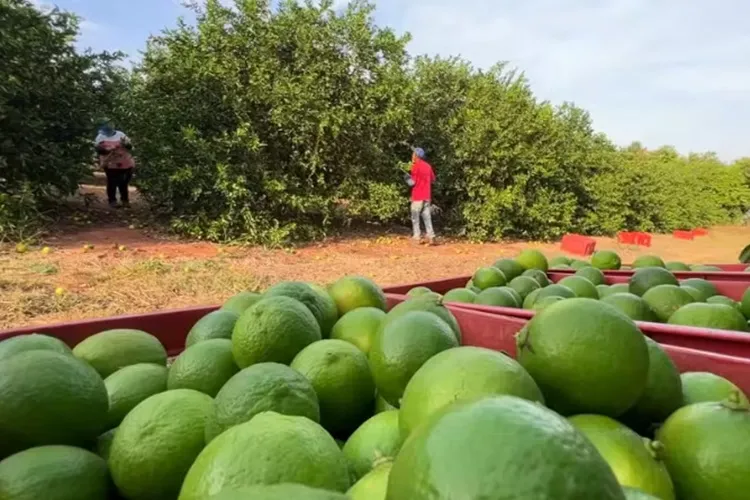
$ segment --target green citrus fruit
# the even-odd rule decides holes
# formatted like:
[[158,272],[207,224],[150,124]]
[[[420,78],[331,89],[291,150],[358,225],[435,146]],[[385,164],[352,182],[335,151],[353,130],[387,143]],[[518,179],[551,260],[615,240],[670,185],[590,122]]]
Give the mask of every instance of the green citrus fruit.
[[506,289],[499,287],[492,287],[483,290],[477,297],[474,303],[478,305],[486,305],[490,306],[515,308],[520,307],[520,305],[512,293],[511,293]]
[[112,374],[104,380],[109,399],[109,410],[106,428],[111,429],[118,426],[129,412],[142,401],[154,395],[167,390],[168,369],[160,365],[143,363],[128,366]]
[[345,492],[350,486],[349,472],[346,459],[336,442],[320,425],[304,417],[287,416],[272,412],[265,412],[257,415],[249,421],[231,428],[209,443],[193,463],[182,485],[178,500],[201,500],[222,491],[269,483],[294,483],[327,490]]
[[571,262],[571,268],[577,271],[588,267],[593,267],[592,264],[584,260],[577,259],[573,259]]
[[523,273],[521,276],[530,277],[536,281],[542,287],[546,287],[551,283],[545,271],[537,269],[529,269]]
[[684,272],[691,271],[691,269],[688,265],[681,262],[667,262],[665,265],[666,269],[673,272],[679,271]]
[[349,342],[331,339],[313,343],[304,349],[295,357],[290,366],[308,379],[315,390],[320,408],[320,424],[333,435],[340,436],[348,435],[372,415],[375,395],[375,385],[368,361],[367,356]]
[[629,292],[638,296],[642,296],[650,289],[660,285],[669,285],[678,286],[679,282],[675,276],[665,269],[657,267],[648,267],[636,270],[629,280]]
[[339,317],[355,309],[362,307],[374,307],[386,311],[386,302],[385,295],[380,287],[370,279],[358,276],[348,276],[340,279],[328,287],[328,291],[337,306]]
[[443,300],[427,296],[425,297],[413,298],[399,304],[389,311],[387,315],[381,324],[381,329],[405,315],[417,311],[428,312],[434,314],[447,323],[450,327],[459,343],[461,342],[461,332],[457,320],[450,310],[443,305]]
[[647,384],[645,389],[635,404],[625,415],[625,421],[633,421],[645,426],[655,423],[662,423],[675,411],[683,405],[683,394],[680,374],[675,364],[659,344],[646,337],[649,353],[649,368]]
[[603,273],[598,269],[594,267],[587,267],[576,271],[575,275],[585,278],[596,286],[605,284],[605,277]]
[[262,299],[262,295],[254,292],[244,291],[246,292],[241,292],[229,298],[220,309],[226,311],[231,312],[239,316],[243,313],[250,307]]
[[428,312],[412,311],[384,325],[376,335],[369,355],[369,359],[378,393],[393,406],[398,405],[406,385],[417,370],[429,359],[436,354],[450,348],[458,346],[458,342],[450,326],[437,316]]
[[570,266],[571,261],[568,257],[562,256],[557,256],[549,260],[549,269],[558,269],[562,266]]
[[648,290],[642,297],[644,301],[654,313],[657,319],[662,322],[667,322],[672,315],[678,310],[684,306],[694,303],[693,297],[686,291],[678,286],[670,285],[659,285]]
[[513,359],[502,353],[478,347],[465,346],[448,350],[436,355],[425,363],[414,375],[407,386],[402,401],[399,418],[402,435],[408,436],[421,424],[438,411],[456,401],[472,400],[495,395],[510,395],[543,403],[544,399],[538,386],[528,373]]
[[534,311],[539,312],[556,303],[567,299],[558,296],[551,296],[549,297],[545,297],[535,302],[532,308]]
[[399,411],[395,410],[377,414],[361,425],[349,438],[343,448],[343,452],[349,462],[354,477],[358,480],[367,474],[383,461],[395,459],[404,441],[399,428]]
[[341,493],[313,488],[298,484],[286,483],[288,484],[275,484],[251,486],[239,489],[225,490],[216,495],[211,496],[209,500],[317,500],[347,500],[347,496]]
[[114,483],[122,496],[132,500],[164,498],[175,498],[190,466],[204,447],[204,428],[212,406],[212,398],[202,393],[187,389],[176,389],[152,396],[139,404],[126,416],[116,432],[110,449],[108,462]]
[[747,322],[744,317],[736,308],[725,304],[694,303],[685,305],[679,309],[669,317],[669,324],[718,329],[741,331],[747,331],[748,327]]
[[521,276],[525,269],[523,266],[516,261],[512,259],[501,259],[494,263],[493,266],[503,272],[506,279],[509,282],[518,277]]
[[684,403],[687,405],[708,402],[721,402],[732,397],[737,397],[743,402],[749,401],[743,391],[730,381],[724,378],[709,372],[686,372],[681,375]]
[[660,499],[641,490],[633,488],[624,487],[623,490],[625,494],[625,500],[660,500]]
[[14,355],[24,352],[40,350],[47,350],[63,354],[71,354],[71,349],[63,341],[51,336],[40,334],[31,334],[27,335],[21,335],[4,340],[0,344],[0,360],[7,359]]
[[233,355],[239,367],[244,368],[260,362],[275,362],[287,364],[306,346],[321,339],[321,331],[317,320],[307,307],[297,300],[282,295],[262,299],[242,314],[236,323],[232,337]]
[[340,318],[334,326],[331,332],[331,338],[346,341],[354,345],[366,354],[368,354],[375,334],[384,320],[386,313],[380,309],[372,307],[362,307],[349,312]]
[[476,301],[477,295],[476,293],[469,289],[464,288],[455,289],[448,292],[443,296],[443,301],[447,303],[453,302],[460,303],[473,303]]
[[595,268],[601,270],[618,270],[621,268],[622,262],[620,257],[616,252],[608,250],[602,250],[594,253],[591,259],[591,265]]
[[208,340],[215,339],[230,339],[239,315],[233,311],[220,309],[206,315],[196,322],[188,334],[186,341],[186,347],[190,347],[195,344]]
[[392,466],[392,462],[385,462],[375,468],[360,479],[348,490],[347,497],[351,500],[385,500],[387,495],[389,477]]
[[269,288],[265,293],[264,298],[282,296],[291,298],[297,300],[306,306],[314,316],[320,327],[322,337],[328,337],[332,328],[338,319],[338,314],[337,307],[333,299],[327,293],[316,290],[308,283],[300,282],[288,281],[279,283]]
[[535,297],[535,302],[548,297],[560,297],[564,299],[569,299],[576,298],[575,292],[571,289],[561,284],[552,284],[542,289]]
[[750,488],[750,436],[750,415],[747,404],[728,403],[703,403],[687,406],[674,413],[658,431],[657,437],[664,445],[664,460],[674,483],[677,496],[680,500],[736,500],[745,499]]
[[502,271],[494,267],[485,267],[477,270],[473,276],[472,280],[475,286],[482,290],[485,290],[489,288],[498,287],[506,285],[507,280]]
[[613,307],[591,299],[569,299],[550,306],[536,315],[517,336],[518,359],[539,385],[549,406],[562,414],[593,413],[619,417],[637,401],[646,386],[649,362],[648,348],[644,336],[632,320]]
[[523,308],[527,310],[533,309],[533,307],[537,300],[539,295],[543,289],[542,288],[538,288],[529,293],[524,300],[523,304]]
[[617,293],[609,295],[601,299],[601,302],[610,305],[614,307],[635,321],[656,321],[656,316],[646,302],[642,298],[630,293]]
[[165,348],[157,338],[143,331],[130,329],[118,329],[105,331],[89,337],[74,347],[73,354],[77,357],[87,362],[96,369],[104,379],[123,367],[140,363],[150,363],[166,365],[167,355]]
[[666,500],[674,500],[675,496],[672,482],[666,468],[660,459],[661,443],[645,440],[627,427],[608,417],[596,415],[577,415],[568,420],[590,440],[610,466],[622,486],[638,488],[659,498]]
[[72,356],[47,350],[22,352],[0,362],[0,458],[31,447],[54,444],[84,445],[95,440],[104,429],[107,420],[108,402],[107,392],[103,380],[93,368]]
[[713,296],[718,295],[718,291],[713,283],[704,279],[696,278],[689,278],[681,281],[681,285],[691,287],[700,290],[707,299]]
[[530,293],[541,288],[538,282],[534,279],[528,276],[519,276],[511,281],[508,286],[515,290],[521,297],[524,301]]
[[547,259],[541,251],[533,249],[528,249],[521,252],[515,260],[519,264],[526,270],[533,269],[539,270],[546,273],[549,267]]
[[423,286],[420,286],[413,288],[408,292],[407,291],[407,296],[412,297],[417,297],[425,294],[434,293],[433,291],[428,288]]
[[178,389],[192,389],[214,397],[229,379],[240,370],[232,356],[232,342],[228,339],[211,339],[197,344],[188,348],[179,355],[169,368],[169,374],[167,384],[169,390]]
[[11,500],[108,500],[110,484],[106,461],[95,454],[84,449],[67,446],[56,445],[32,448],[16,454],[0,462],[0,498]]
[[657,256],[649,255],[638,256],[633,262],[631,266],[635,269],[642,268],[656,267],[665,269],[666,265],[662,259]]
[[473,499],[492,498],[579,500],[584,499],[623,500],[623,493],[611,470],[590,442],[560,416],[538,404],[511,396],[501,396],[451,404],[444,408],[417,429],[405,442],[391,469],[386,499],[391,500],[417,500],[459,498]]
[[598,293],[594,284],[586,278],[579,276],[570,276],[561,280],[558,285],[564,286],[572,290],[577,297],[584,298],[597,299],[599,298]]
[[305,417],[316,422],[320,421],[320,410],[316,393],[310,381],[297,371],[287,366],[276,363],[260,363],[245,369],[233,376],[221,389],[215,398],[213,408],[206,429],[206,442],[211,441],[218,435],[231,427],[247,422],[256,415],[263,412],[271,411],[283,414]]
[[709,298],[706,302],[710,304],[722,304],[730,306],[734,308],[741,313],[741,307],[740,303],[728,297],[721,295],[717,295]]

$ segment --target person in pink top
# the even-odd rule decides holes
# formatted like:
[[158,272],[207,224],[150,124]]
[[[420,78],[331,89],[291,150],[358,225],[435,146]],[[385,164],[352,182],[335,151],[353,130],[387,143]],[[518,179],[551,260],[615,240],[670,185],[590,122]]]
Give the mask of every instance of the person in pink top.
[[431,193],[432,185],[436,178],[433,170],[430,164],[425,161],[425,151],[421,148],[414,148],[412,158],[412,167],[410,172],[407,177],[407,182],[411,189],[411,216],[413,232],[413,238],[416,243],[421,242],[421,237],[420,216],[424,224],[426,234],[429,244],[435,244],[435,235],[432,223],[431,211]]
[[100,125],[94,144],[98,156],[99,164],[105,173],[107,180],[107,193],[109,205],[113,208],[117,206],[116,194],[119,190],[122,206],[129,207],[129,196],[128,189],[135,167],[135,163],[131,153],[132,145],[129,138],[122,132],[114,128],[111,123],[106,122]]

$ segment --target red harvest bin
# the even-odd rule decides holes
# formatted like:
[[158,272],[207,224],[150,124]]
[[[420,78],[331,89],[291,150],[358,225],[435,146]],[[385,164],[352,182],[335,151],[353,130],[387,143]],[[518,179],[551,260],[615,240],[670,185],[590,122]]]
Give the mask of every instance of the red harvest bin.
[[699,237],[706,236],[710,233],[707,229],[703,228],[696,228],[692,231],[694,235],[694,236]]
[[640,232],[621,232],[617,234],[618,242],[622,244],[631,245],[635,245],[649,247],[651,246],[652,239],[650,233]]
[[596,241],[592,238],[578,234],[567,234],[562,238],[561,245],[561,249],[566,252],[579,255],[586,256],[592,255],[594,253],[596,246]]

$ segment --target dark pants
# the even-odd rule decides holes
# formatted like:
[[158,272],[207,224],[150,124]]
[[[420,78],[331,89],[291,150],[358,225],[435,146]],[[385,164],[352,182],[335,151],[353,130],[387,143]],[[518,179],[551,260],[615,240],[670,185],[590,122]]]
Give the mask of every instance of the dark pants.
[[116,192],[119,190],[121,201],[124,204],[129,203],[128,186],[133,174],[133,169],[115,169],[107,168],[105,172],[107,180],[107,195],[109,203],[112,204],[116,203]]

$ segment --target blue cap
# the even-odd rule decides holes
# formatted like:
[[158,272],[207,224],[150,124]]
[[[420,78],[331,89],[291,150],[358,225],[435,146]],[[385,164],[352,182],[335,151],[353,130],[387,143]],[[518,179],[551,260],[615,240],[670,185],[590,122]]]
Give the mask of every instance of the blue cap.
[[414,154],[419,158],[422,159],[426,158],[425,157],[425,151],[421,148],[418,147],[413,149]]

